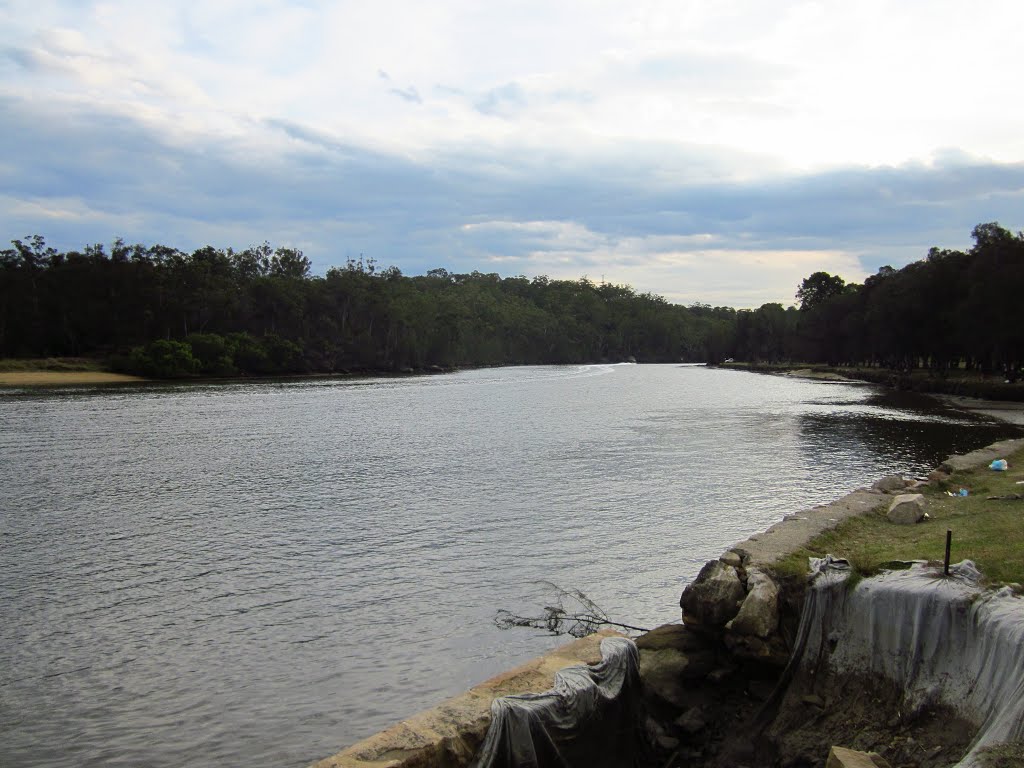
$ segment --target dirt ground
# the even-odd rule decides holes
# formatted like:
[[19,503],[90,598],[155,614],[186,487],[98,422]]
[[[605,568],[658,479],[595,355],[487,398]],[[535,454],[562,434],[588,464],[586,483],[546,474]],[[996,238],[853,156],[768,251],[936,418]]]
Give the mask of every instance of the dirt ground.
[[[768,753],[773,753],[772,765],[787,768],[822,766],[831,746],[837,745],[860,751],[880,753],[894,768],[941,768],[958,762],[966,752],[977,730],[977,726],[959,717],[947,707],[928,707],[912,712],[900,710],[904,692],[888,681],[856,675],[828,676],[823,679],[795,680],[782,699],[772,724],[762,735]],[[752,761],[751,766],[767,764]]]

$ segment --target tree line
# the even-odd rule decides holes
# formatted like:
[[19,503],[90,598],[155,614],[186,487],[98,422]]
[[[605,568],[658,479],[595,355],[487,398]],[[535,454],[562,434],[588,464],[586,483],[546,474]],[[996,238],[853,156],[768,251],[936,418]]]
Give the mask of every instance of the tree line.
[[117,369],[159,377],[357,371],[401,371],[481,365],[575,363],[634,359],[648,361],[703,361],[726,344],[734,313],[728,308],[684,307],[630,287],[589,281],[499,276],[477,272],[458,274],[439,268],[419,276],[404,276],[397,267],[378,269],[374,260],[353,259],[321,276],[310,275],[310,262],[299,250],[262,245],[239,251],[205,247],[189,253],[161,245],[91,245],[80,251],[59,252],[36,235],[0,252],[0,357],[90,356],[111,359]]
[[239,251],[208,246],[189,253],[161,245],[90,245],[79,251],[59,252],[38,236],[12,241],[12,248],[0,251],[0,357],[82,356],[107,358],[118,369],[157,377],[359,371],[402,371],[484,365],[577,363],[636,359],[645,362],[793,361],[942,371],[961,367],[1016,373],[1024,362],[1024,238],[990,222],[973,229],[974,247],[965,252],[932,248],[925,258],[899,269],[884,267],[860,285],[822,271],[811,274],[796,289],[798,305],[766,304],[753,311],[697,304],[685,307],[623,285],[475,272],[459,274],[438,268],[414,277],[360,258],[315,277],[302,251],[264,244]]
[[925,258],[897,270],[885,265],[861,284],[847,283],[840,277],[817,271],[803,280],[796,294],[800,304],[787,310],[778,304],[767,304],[754,311],[738,311],[732,357],[750,361],[774,362],[796,360],[854,367],[875,367],[901,371],[926,369],[939,375],[962,369],[1004,375],[1016,381],[1024,361],[1024,233],[1013,233],[994,223],[979,224],[972,232],[975,245],[966,252],[932,247]]

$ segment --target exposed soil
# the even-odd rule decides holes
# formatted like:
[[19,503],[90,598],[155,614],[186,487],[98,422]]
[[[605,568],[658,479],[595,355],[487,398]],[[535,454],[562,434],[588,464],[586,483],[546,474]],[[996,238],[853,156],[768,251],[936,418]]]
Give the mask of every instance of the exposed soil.
[[[893,768],[943,768],[957,763],[965,754],[978,728],[943,706],[924,707],[914,712],[899,711],[904,692],[885,679],[854,675],[797,678],[779,688],[782,671],[776,667],[747,663],[738,665],[724,648],[718,648],[710,665],[715,667],[704,679],[690,681],[682,698],[670,703],[648,690],[648,713],[658,724],[658,740],[661,747],[655,765],[673,768],[823,768],[832,745],[881,754]],[[709,652],[715,641],[711,637],[690,639],[687,653],[699,656]],[[999,768],[1022,765],[998,761]],[[1004,761],[1013,757],[992,755]]]
[[895,768],[938,768],[956,763],[965,755],[978,727],[963,719],[946,706],[927,706],[914,711],[900,710],[905,692],[887,680],[859,675],[829,675],[822,679],[795,680],[788,688],[773,719],[760,738],[759,744],[773,755],[771,762],[754,762],[747,765],[770,765],[782,768],[800,768],[823,765],[832,746],[837,745],[861,751],[879,753]]

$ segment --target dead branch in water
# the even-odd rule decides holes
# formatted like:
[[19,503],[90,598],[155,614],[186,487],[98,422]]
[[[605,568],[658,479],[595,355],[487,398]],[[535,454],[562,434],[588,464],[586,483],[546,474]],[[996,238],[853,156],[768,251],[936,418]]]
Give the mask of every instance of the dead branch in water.
[[[574,637],[584,637],[593,633],[603,626],[616,627],[630,631],[643,632],[650,631],[646,628],[638,627],[611,620],[603,610],[578,589],[565,589],[549,582],[539,582],[555,591],[555,605],[544,606],[544,615],[534,617],[518,615],[503,609],[497,611],[494,622],[501,629],[509,629],[515,627],[529,627],[543,630],[556,635],[568,634]],[[570,609],[565,608],[565,601],[570,601]]]

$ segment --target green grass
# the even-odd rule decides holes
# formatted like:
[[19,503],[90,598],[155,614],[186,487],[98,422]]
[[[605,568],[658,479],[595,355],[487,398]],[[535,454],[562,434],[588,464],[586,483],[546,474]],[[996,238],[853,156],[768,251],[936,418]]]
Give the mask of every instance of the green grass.
[[107,370],[98,360],[87,358],[59,357],[57,358],[14,358],[0,359],[0,372],[66,371],[102,371]]
[[[775,569],[788,576],[807,572],[807,558],[830,554],[848,559],[859,574],[870,575],[890,566],[893,561],[922,560],[943,562],[947,529],[952,531],[951,563],[970,558],[976,563],[989,585],[1024,583],[1024,500],[987,499],[991,496],[1024,495],[1024,486],[1015,483],[1024,479],[1024,454],[1023,450],[1007,458],[1010,470],[1003,472],[992,471],[986,467],[956,473],[946,480],[918,490],[925,495],[928,520],[912,526],[893,525],[886,519],[887,504],[868,514],[847,520],[835,529],[816,537],[804,547],[778,562]],[[955,492],[960,488],[967,488],[971,494],[966,497],[948,497],[947,491]]]

